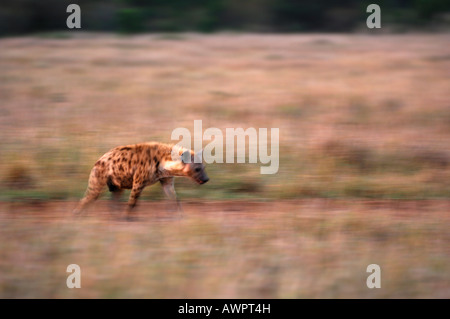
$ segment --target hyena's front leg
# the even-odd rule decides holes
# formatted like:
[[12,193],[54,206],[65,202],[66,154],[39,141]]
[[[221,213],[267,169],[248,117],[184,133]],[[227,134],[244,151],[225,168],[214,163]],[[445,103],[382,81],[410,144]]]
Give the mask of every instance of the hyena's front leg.
[[164,178],[160,179],[160,182],[163,188],[164,192],[169,199],[170,200],[176,204],[176,208],[180,214],[182,213],[182,209],[181,204],[178,199],[174,188],[174,178],[172,177],[167,177],[169,178]]

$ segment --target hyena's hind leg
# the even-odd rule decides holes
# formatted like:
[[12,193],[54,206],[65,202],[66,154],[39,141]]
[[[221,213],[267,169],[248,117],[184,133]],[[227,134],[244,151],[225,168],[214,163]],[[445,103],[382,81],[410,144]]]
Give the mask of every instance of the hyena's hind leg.
[[99,197],[103,190],[106,185],[106,181],[105,177],[101,173],[100,168],[94,167],[91,172],[89,178],[88,187],[83,198],[73,212],[74,214],[78,215],[85,211],[88,206]]

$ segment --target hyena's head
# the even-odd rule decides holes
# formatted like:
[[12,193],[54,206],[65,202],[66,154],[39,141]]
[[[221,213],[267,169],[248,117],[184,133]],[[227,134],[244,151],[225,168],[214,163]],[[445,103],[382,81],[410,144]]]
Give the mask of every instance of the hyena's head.
[[186,150],[181,154],[181,160],[184,164],[183,172],[186,176],[190,178],[199,184],[203,184],[209,181],[209,178],[205,170],[205,166],[202,162],[202,150],[196,154],[192,151]]

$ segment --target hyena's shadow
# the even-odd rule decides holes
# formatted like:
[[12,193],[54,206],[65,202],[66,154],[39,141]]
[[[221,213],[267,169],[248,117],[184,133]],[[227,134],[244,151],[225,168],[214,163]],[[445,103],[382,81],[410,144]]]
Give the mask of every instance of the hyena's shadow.
[[166,221],[184,219],[184,211],[182,206],[180,200],[176,199],[175,201],[170,198],[155,200],[141,200],[140,203],[133,208],[134,215],[130,215],[128,211],[129,206],[127,199],[130,196],[126,190],[113,188],[99,196],[103,199],[99,202],[91,202],[83,206],[82,210],[77,211],[79,208],[80,204],[73,210],[74,214],[73,213],[74,218],[78,218],[82,216],[89,216],[91,217],[97,215],[108,220],[116,220],[120,221],[124,220],[129,221],[152,220],[157,221]]
[[165,221],[184,219],[184,211],[180,200],[178,199],[172,200],[172,198],[156,200],[141,200],[139,204],[134,207],[134,213],[131,217],[127,212],[128,205],[126,193],[123,190],[111,192],[110,200],[108,200],[107,209],[109,213],[109,217],[114,219],[135,221],[140,220],[156,220]]

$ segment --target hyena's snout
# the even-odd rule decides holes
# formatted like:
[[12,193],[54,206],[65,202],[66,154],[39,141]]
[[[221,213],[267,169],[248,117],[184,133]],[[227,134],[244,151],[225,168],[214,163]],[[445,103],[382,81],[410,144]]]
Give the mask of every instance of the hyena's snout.
[[196,179],[199,184],[204,184],[209,181],[209,178],[204,170],[203,170]]
[[205,171],[204,166],[197,166],[192,170],[194,170],[193,179],[199,184],[204,184],[209,181],[209,178]]
[[200,184],[203,184],[209,181],[209,177],[205,174],[203,175],[205,175],[203,179],[202,179]]

